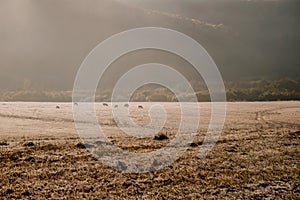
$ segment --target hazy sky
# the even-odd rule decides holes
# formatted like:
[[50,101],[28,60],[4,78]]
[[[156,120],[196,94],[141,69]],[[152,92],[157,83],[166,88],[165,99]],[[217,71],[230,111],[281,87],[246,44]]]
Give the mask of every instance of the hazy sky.
[[[103,0],[0,0],[0,90],[7,90],[19,88],[26,82],[41,89],[54,89],[71,90],[76,73],[85,56],[99,43],[113,34],[132,28],[147,26],[156,26],[170,28],[180,31],[194,38],[204,46],[216,62],[223,76],[227,80],[249,79],[262,77],[269,78],[284,76],[296,78],[300,75],[299,47],[300,41],[300,1],[296,0],[269,1],[259,0],[246,1],[238,0],[223,1],[219,0],[163,0],[121,0],[117,1]],[[192,74],[188,64],[173,57],[157,52],[151,52],[148,56],[140,54],[123,60],[111,67],[117,78],[119,72],[129,70],[131,64],[138,64],[153,59],[173,65],[187,74]],[[116,77],[108,77],[109,80]]]

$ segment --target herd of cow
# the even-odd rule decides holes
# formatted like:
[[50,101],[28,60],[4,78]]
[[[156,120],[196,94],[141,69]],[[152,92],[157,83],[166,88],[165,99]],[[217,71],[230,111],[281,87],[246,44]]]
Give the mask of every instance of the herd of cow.
[[[103,106],[108,107],[109,105],[107,103],[103,103]],[[127,102],[125,105],[124,103],[124,107],[127,107],[128,109],[129,105]],[[143,109],[143,106],[141,105],[138,106],[139,109]],[[114,108],[118,108],[120,106],[118,105],[114,105]]]
[[[110,106],[109,105],[108,103],[103,103],[102,105],[106,107]],[[142,105],[138,105],[138,109],[143,109],[144,107]],[[127,103],[123,105],[125,106],[124,107],[128,108],[129,106],[129,104]],[[78,102],[77,104],[75,101],[74,106],[78,106]],[[60,105],[59,107],[57,104],[56,109],[60,109]],[[115,105],[114,108],[118,108],[118,105]]]

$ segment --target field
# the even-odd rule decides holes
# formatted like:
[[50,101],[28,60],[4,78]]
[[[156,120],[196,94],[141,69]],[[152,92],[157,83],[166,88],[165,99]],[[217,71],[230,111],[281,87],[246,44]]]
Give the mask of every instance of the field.
[[[221,136],[217,144],[207,157],[201,159],[197,156],[206,133],[210,117],[210,103],[199,103],[201,118],[197,135],[188,150],[173,164],[157,171],[145,173],[126,173],[111,168],[95,159],[83,145],[75,129],[71,103],[0,103],[0,199],[159,199],[300,199],[300,102],[245,102],[228,103],[226,122]],[[168,118],[164,128],[159,132],[169,138],[164,140],[155,140],[151,138],[139,139],[127,136],[117,126],[111,115],[111,106],[96,105],[99,123],[110,140],[114,144],[127,151],[136,152],[150,152],[163,147],[175,137],[180,117],[180,110],[177,103],[164,103]],[[149,123],[148,110],[152,103],[130,103],[130,114],[136,123],[143,125]],[[138,105],[142,105],[144,109],[138,109]]]

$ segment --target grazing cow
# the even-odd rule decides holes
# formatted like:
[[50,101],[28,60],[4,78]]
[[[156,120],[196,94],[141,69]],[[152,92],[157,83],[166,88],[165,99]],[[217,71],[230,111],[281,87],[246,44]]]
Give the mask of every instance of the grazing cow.
[[139,109],[143,109],[143,106],[139,105],[138,107]]
[[107,103],[103,103],[103,107],[104,106],[108,107],[108,104]]
[[60,106],[56,106],[56,109],[60,109]]
[[127,107],[128,109],[129,105],[129,104],[126,103],[124,106],[125,107]]

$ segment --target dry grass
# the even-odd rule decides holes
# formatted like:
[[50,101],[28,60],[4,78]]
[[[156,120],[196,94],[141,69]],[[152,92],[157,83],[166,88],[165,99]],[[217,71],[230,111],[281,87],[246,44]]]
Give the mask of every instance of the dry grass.
[[160,198],[176,199],[181,198],[246,198],[250,199],[269,198],[294,199],[299,198],[300,191],[299,162],[299,132],[289,132],[278,130],[278,132],[259,138],[254,137],[251,141],[241,138],[233,141],[221,140],[210,155],[203,160],[197,158],[198,147],[190,148],[188,152],[172,165],[162,170],[153,173],[139,174],[124,174],[109,168],[95,160],[86,150],[78,146],[77,141],[69,141],[65,143],[52,143],[27,147],[19,145],[12,147],[2,148],[0,156],[0,170],[1,185],[0,196],[7,198],[30,198],[34,199],[43,198],[59,198],[63,197],[74,198],[112,198],[116,199],[129,198],[137,199]]
[[[204,159],[199,159],[197,155],[200,149],[205,131],[201,130],[194,142],[185,154],[180,157],[173,165],[152,173],[136,174],[126,174],[110,168],[94,159],[75,137],[62,140],[33,140],[14,142],[8,141],[8,146],[0,146],[0,199],[80,199],[84,198],[89,199],[236,199],[300,199],[300,159],[299,155],[300,135],[299,125],[295,123],[275,123],[271,119],[257,120],[255,112],[250,115],[246,114],[249,118],[246,126],[244,121],[233,123],[236,117],[229,117],[222,135],[219,141],[211,153]],[[129,151],[135,151],[142,152],[146,149],[152,151],[165,145],[169,140],[160,141],[151,139],[133,140],[127,137],[116,137],[112,139],[116,145]],[[31,141],[35,145],[23,145],[30,143]]]

